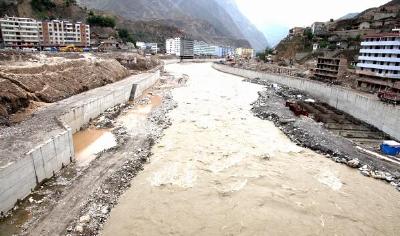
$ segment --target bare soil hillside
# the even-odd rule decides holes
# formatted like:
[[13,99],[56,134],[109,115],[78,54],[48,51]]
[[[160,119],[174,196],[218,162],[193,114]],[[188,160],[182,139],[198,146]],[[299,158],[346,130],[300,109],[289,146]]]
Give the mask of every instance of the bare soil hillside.
[[6,53],[2,53],[0,64],[0,125],[10,125],[10,115],[21,112],[33,102],[37,102],[52,103],[82,92],[111,83],[115,82],[122,79],[135,71],[147,70],[156,66],[157,62],[153,60],[141,58],[137,55],[137,63],[134,65],[123,65],[121,58],[127,58],[127,55],[106,55],[97,56],[90,54],[69,54],[48,56],[44,54],[29,55],[21,54],[3,55]]

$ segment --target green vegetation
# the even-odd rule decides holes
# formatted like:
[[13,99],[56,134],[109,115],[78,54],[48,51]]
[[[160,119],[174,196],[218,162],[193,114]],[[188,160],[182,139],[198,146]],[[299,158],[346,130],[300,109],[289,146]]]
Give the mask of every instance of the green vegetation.
[[321,40],[319,44],[320,48],[327,48],[329,45],[329,43],[327,39],[325,38]]
[[304,30],[304,34],[303,34],[306,38],[307,40],[312,41],[314,37],[314,33],[313,35],[311,28],[307,28]]
[[260,60],[265,61],[266,61],[266,59],[268,55],[272,55],[274,51],[274,49],[268,47],[263,51],[265,52],[260,52],[256,54],[256,58],[257,56]]
[[119,38],[121,38],[123,42],[130,42],[135,44],[136,47],[136,42],[132,35],[132,33],[131,35],[127,29],[117,29]]
[[114,28],[116,24],[115,19],[112,17],[106,16],[96,15],[91,11],[87,19],[87,23],[91,26],[109,27]]
[[260,52],[256,54],[256,58],[257,56],[260,60],[265,61],[266,56],[265,52]]
[[48,11],[57,6],[56,5],[56,4],[50,0],[32,0],[31,2],[31,6],[33,10],[39,13],[46,11]]

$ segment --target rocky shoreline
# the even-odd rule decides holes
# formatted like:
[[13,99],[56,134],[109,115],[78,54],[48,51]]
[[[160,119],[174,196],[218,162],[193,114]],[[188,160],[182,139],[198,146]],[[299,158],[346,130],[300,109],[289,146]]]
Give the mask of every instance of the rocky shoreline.
[[[111,209],[118,204],[118,199],[131,185],[131,180],[143,169],[143,165],[148,162],[152,154],[151,149],[156,142],[162,137],[163,130],[167,128],[171,125],[170,121],[167,116],[168,112],[176,107],[176,104],[173,100],[169,92],[163,96],[163,101],[160,107],[152,111],[148,119],[150,123],[149,131],[145,138],[139,144],[134,146],[141,146],[135,150],[130,158],[110,176],[103,182],[101,186],[94,191],[85,205],[81,208],[79,216],[69,224],[65,231],[65,235],[98,235],[103,226],[106,222]],[[126,134],[123,127],[117,126],[113,132],[117,138],[119,145],[129,145],[129,138]],[[121,109],[116,109],[115,113],[107,114],[106,112],[106,117],[112,117],[116,118],[121,113]],[[108,122],[106,122],[104,127],[109,127]],[[106,118],[112,121],[114,118]],[[118,114],[114,117],[112,114]],[[130,109],[128,107],[124,109]]]
[[252,111],[254,115],[264,120],[270,120],[278,127],[294,142],[300,146],[307,148],[322,154],[336,162],[344,164],[352,168],[358,168],[363,175],[377,179],[383,180],[394,186],[400,192],[400,166],[396,164],[376,158],[363,151],[360,151],[354,143],[343,137],[334,134],[327,129],[321,124],[308,117],[298,117],[284,105],[288,99],[295,100],[299,100],[314,99],[306,93],[288,87],[275,84],[256,78],[257,79],[248,79],[245,81],[257,84],[264,85],[265,89],[259,93],[259,99],[252,104]]

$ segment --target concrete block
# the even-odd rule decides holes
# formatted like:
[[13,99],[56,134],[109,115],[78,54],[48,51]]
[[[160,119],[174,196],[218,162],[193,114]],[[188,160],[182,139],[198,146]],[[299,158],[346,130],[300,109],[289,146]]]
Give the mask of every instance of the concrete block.
[[22,199],[29,195],[32,190],[36,185],[36,177],[33,162],[31,158],[28,155],[26,158],[22,158],[8,166],[0,169],[0,212],[6,212],[12,208],[18,199]]

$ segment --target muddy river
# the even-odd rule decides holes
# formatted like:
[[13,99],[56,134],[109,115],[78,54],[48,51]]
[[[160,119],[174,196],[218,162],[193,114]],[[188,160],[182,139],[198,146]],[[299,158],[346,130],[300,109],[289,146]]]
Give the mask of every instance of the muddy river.
[[111,211],[111,216],[102,233],[107,236],[122,235],[398,235],[400,231],[400,193],[384,182],[364,177],[357,171],[336,163],[325,157],[295,145],[277,128],[271,122],[258,119],[250,113],[251,103],[256,100],[261,86],[243,82],[241,78],[218,72],[212,69],[210,64],[167,65],[167,71],[177,75],[186,74],[190,76],[187,86],[175,89],[173,93],[174,100],[178,101],[178,107],[170,113],[172,126],[165,131],[165,135],[153,149],[152,160],[132,182],[132,187],[121,197],[119,205]]

